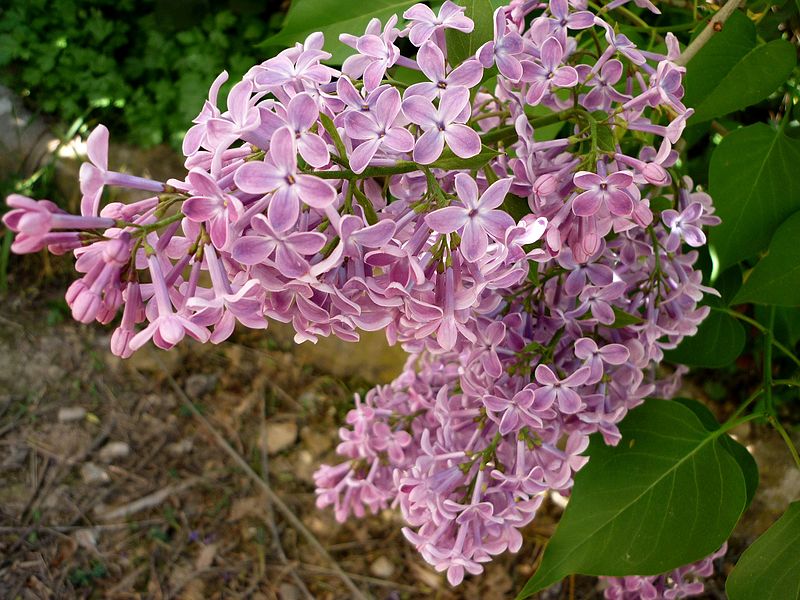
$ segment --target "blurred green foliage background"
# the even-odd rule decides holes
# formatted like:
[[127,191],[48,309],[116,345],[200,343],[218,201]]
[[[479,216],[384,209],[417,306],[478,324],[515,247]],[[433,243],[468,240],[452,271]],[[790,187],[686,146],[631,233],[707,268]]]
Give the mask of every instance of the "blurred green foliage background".
[[0,4],[0,82],[24,97],[31,110],[50,115],[67,124],[81,118],[101,121],[132,144],[146,147],[166,142],[179,149],[182,136],[200,110],[210,84],[223,69],[228,70],[234,83],[253,65],[267,58],[255,45],[279,30],[283,17],[281,2],[258,0],[4,0]]

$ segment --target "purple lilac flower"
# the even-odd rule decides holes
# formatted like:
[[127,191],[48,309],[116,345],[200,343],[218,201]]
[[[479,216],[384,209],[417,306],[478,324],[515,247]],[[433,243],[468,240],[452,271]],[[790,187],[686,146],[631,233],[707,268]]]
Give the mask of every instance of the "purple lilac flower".
[[480,82],[483,76],[483,67],[476,59],[470,59],[465,61],[448,73],[446,73],[445,58],[438,46],[430,42],[425,42],[417,53],[417,63],[422,71],[430,81],[417,83],[410,86],[406,92],[406,96],[421,95],[432,101],[441,97],[443,91],[451,87],[459,87],[472,88]]
[[474,26],[473,21],[464,15],[464,7],[458,5],[449,0],[446,0],[441,6],[437,15],[425,4],[417,4],[406,10],[403,14],[403,18],[411,22],[408,31],[409,40],[412,44],[419,47],[432,37],[447,29],[452,29],[466,33],[472,33]]
[[409,119],[420,126],[424,132],[417,140],[413,152],[414,161],[424,164],[430,164],[440,156],[446,144],[458,157],[467,158],[477,155],[480,151],[481,145],[480,136],[471,128],[464,124],[467,120],[463,112],[469,103],[469,91],[462,87],[448,88],[442,93],[438,107],[434,107],[431,101],[422,96],[416,95],[407,96],[403,101],[402,110]]
[[478,198],[478,187],[474,180],[465,174],[459,173],[456,177],[455,185],[458,197],[464,203],[463,207],[453,206],[442,208],[426,216],[426,223],[436,232],[446,234],[460,230],[462,242],[460,247],[462,256],[469,262],[474,262],[483,256],[487,249],[490,237],[498,241],[503,240],[507,229],[515,224],[512,218],[505,212],[497,209],[502,203],[511,185],[511,179],[506,179],[495,182]]
[[354,172],[361,173],[368,165],[378,151],[384,148],[390,152],[399,153],[411,152],[414,148],[414,138],[407,129],[395,124],[401,111],[401,99],[398,91],[392,88],[382,93],[378,99],[373,110],[368,113],[364,112],[349,112],[345,121],[345,128],[351,138],[364,141],[354,149],[350,159],[350,166]]
[[612,173],[606,177],[591,172],[579,171],[573,177],[574,184],[585,191],[575,197],[572,202],[572,211],[576,216],[585,217],[594,215],[604,207],[612,214],[618,216],[628,216],[632,213],[634,206],[634,200],[629,190],[633,183],[633,177],[631,173],[620,171]]
[[501,74],[513,82],[519,81],[523,73],[522,65],[518,57],[523,51],[524,43],[522,37],[516,31],[508,31],[505,9],[501,7],[494,12],[494,36],[492,40],[482,45],[476,53],[476,58],[480,61],[484,68],[489,68],[495,64]]
[[526,97],[526,103],[533,105],[538,104],[548,91],[556,87],[565,88],[574,87],[578,82],[578,74],[574,67],[563,65],[564,51],[559,41],[554,37],[549,37],[543,43],[540,52],[540,64],[532,61],[525,61],[523,72],[520,77],[524,81],[530,84]]
[[[584,463],[589,434],[597,432],[608,445],[620,443],[619,421],[647,396],[675,394],[683,369],[670,374],[653,366],[706,318],[710,308],[698,304],[711,289],[703,285],[694,248],[706,242],[703,228],[720,223],[710,198],[687,178],[672,180],[676,143],[693,111],[682,104],[684,74],[675,37],[667,34],[665,53],[642,51],[601,16],[590,17],[585,0],[515,1],[494,13],[494,38],[460,65],[448,64],[445,30],[468,31],[473,25],[457,5],[446,1],[438,15],[422,4],[407,10],[408,28],[401,32],[395,17],[371,21],[363,35],[342,35],[354,51],[341,73],[325,65],[324,37],[318,31],[253,68],[234,86],[222,111],[216,103],[227,73],[218,75],[184,143],[186,173],[162,183],[108,171],[108,132],[100,126],[89,137],[89,161],[81,168],[82,214],[68,215],[49,202],[12,195],[4,224],[15,233],[14,252],[74,252],[77,276],[65,296],[76,321],[110,323],[122,312],[111,338],[112,353],[127,358],[149,341],[168,349],[187,336],[217,344],[232,335],[235,325],[263,329],[271,318],[291,325],[298,343],[332,336],[355,342],[362,331],[381,330],[410,354],[405,370],[393,382],[358,397],[339,432],[339,464],[323,465],[315,475],[319,507],[331,506],[338,521],[396,507],[405,522],[403,533],[426,560],[455,586],[498,554],[522,548],[522,529],[534,519],[546,491],[568,492]],[[709,561],[659,577],[609,580],[609,593],[661,593],[666,597],[695,593]],[[586,155],[590,128],[572,114],[574,98],[614,135],[616,151]],[[556,112],[567,122],[560,137],[546,141],[528,120],[532,107]],[[597,61],[577,51],[575,29],[601,27]],[[102,201],[104,185],[129,187],[150,195],[129,203]],[[407,88],[393,81],[395,65],[421,70],[428,80]],[[406,34],[419,50],[403,57],[396,41]],[[453,152],[448,170],[432,166],[447,145]],[[481,84],[484,68],[498,67],[490,87]],[[483,140],[494,152],[459,164],[480,153]],[[637,317],[632,325],[617,320],[621,312]],[[650,147],[633,131],[655,138]],[[574,87],[568,101],[557,91]]]
[[258,194],[271,193],[267,215],[272,226],[279,231],[286,231],[294,225],[299,217],[301,201],[312,208],[324,208],[334,202],[336,195],[335,189],[328,183],[312,175],[300,174],[297,168],[297,153],[292,133],[286,127],[275,132],[270,143],[270,150],[265,162],[252,162],[244,164],[236,171],[235,180],[237,186],[247,193]]

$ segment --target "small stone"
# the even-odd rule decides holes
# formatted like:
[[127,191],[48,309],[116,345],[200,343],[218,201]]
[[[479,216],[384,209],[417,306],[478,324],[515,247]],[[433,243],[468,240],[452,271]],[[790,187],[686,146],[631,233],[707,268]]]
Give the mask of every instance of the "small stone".
[[166,449],[169,454],[173,456],[180,456],[188,453],[193,450],[193,441],[190,439],[185,439],[178,442],[172,443],[166,446]]
[[89,484],[104,483],[110,481],[110,476],[106,471],[94,463],[90,462],[82,464],[80,471],[83,482]]
[[274,422],[268,423],[264,426],[263,435],[266,439],[265,441],[268,454],[273,455],[278,453],[290,447],[296,442],[298,435],[298,429],[297,424],[293,421],[286,421],[282,422]]
[[212,391],[213,391],[217,383],[217,376],[201,374],[197,373],[187,377],[185,384],[185,391],[190,398],[199,398]]
[[83,420],[86,415],[86,410],[82,407],[64,407],[58,410],[58,421],[62,423],[78,421]]
[[103,462],[109,463],[117,459],[127,457],[130,452],[130,446],[124,442],[108,442],[99,452],[99,459]]
[[217,544],[209,544],[202,548],[195,562],[195,568],[200,571],[210,568],[212,565],[217,552]]
[[151,373],[163,373],[165,370],[168,374],[173,375],[181,365],[181,356],[179,352],[170,352],[159,349],[151,345],[145,345],[128,359],[124,359],[129,367],[139,371]]
[[299,600],[301,597],[300,592],[297,587],[291,584],[284,582],[279,587],[278,592],[278,596],[280,600]]
[[384,579],[389,579],[395,573],[395,566],[386,556],[380,556],[370,564],[370,572],[375,576]]
[[92,552],[97,552],[97,539],[95,533],[90,529],[81,529],[74,532],[73,537],[79,546]]

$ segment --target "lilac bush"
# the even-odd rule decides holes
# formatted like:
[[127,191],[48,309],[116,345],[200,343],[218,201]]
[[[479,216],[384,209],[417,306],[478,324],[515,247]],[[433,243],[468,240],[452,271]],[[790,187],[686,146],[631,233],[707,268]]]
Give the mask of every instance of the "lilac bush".
[[[402,532],[426,560],[456,585],[500,553],[521,549],[523,528],[533,520],[547,492],[569,494],[592,432],[613,446],[620,441],[619,422],[647,396],[671,396],[681,375],[658,366],[664,353],[695,332],[708,313],[695,250],[707,241],[701,228],[718,223],[710,197],[674,171],[675,146],[692,111],[684,106],[678,42],[667,33],[665,53],[643,52],[579,0],[514,1],[494,13],[494,37],[461,62],[448,59],[446,31],[471,32],[474,23],[453,2],[445,1],[437,15],[422,3],[383,23],[373,18],[365,32],[340,37],[354,52],[339,70],[327,66],[323,35],[316,34],[251,69],[231,90],[224,111],[216,100],[227,73],[219,75],[184,141],[186,176],[160,183],[107,170],[108,130],[99,125],[88,139],[89,160],[81,169],[81,215],[67,215],[52,203],[11,195],[4,224],[15,232],[14,252],[74,252],[79,277],[66,293],[75,320],[116,324],[110,350],[125,358],[147,343],[168,350],[186,337],[220,344],[239,324],[265,329],[270,318],[293,325],[297,343],[332,335],[355,342],[360,332],[380,330],[410,353],[404,371],[395,381],[357,398],[340,433],[339,464],[322,466],[315,475],[319,508],[332,506],[338,521],[397,506],[408,524]],[[612,579],[607,598],[629,598],[632,589],[658,590],[640,597],[684,597],[699,589],[684,582],[685,571],[670,584],[641,578]],[[151,194],[130,204],[100,202],[105,186],[122,186]],[[396,68],[418,70],[423,81],[408,84],[394,77]],[[554,139],[540,133],[553,123],[567,123],[566,135]],[[707,563],[691,572],[708,574]]]

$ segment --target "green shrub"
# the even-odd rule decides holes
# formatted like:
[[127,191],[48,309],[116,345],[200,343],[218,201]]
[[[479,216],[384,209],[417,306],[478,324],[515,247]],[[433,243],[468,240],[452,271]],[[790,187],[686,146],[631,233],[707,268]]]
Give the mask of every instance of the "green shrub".
[[238,80],[249,67],[265,58],[255,45],[275,31],[283,16],[267,3],[245,0],[214,2],[207,0],[189,0],[177,3],[164,0],[6,0],[0,8],[0,82],[23,96],[31,108],[69,123],[90,113],[92,120],[103,121],[136,145],[147,146],[167,142],[179,149],[183,134],[199,111],[210,84],[223,69],[230,71],[232,81]]

